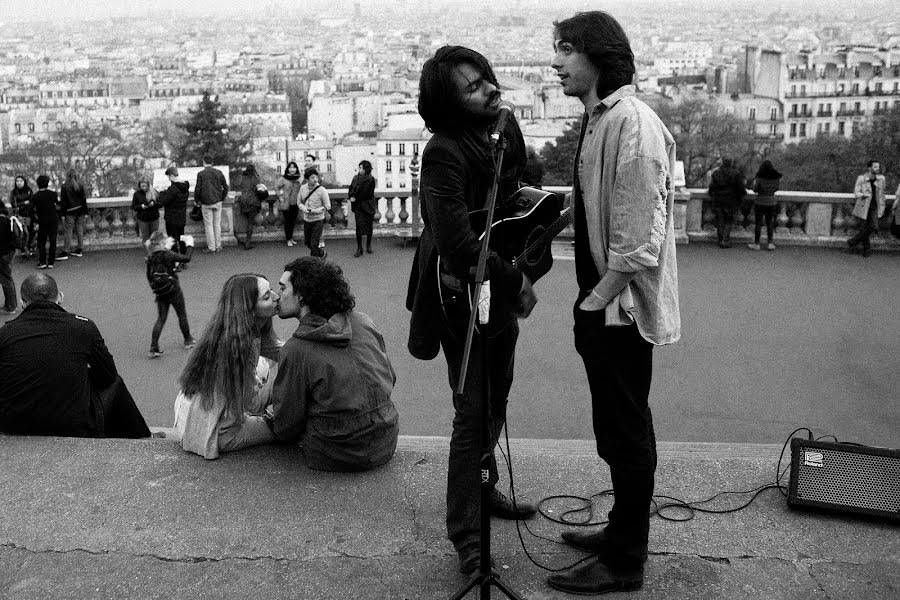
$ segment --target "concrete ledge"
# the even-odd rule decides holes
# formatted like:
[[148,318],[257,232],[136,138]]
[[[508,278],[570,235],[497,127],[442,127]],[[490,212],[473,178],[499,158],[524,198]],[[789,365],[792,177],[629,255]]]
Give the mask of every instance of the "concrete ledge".
[[[0,436],[0,598],[179,598],[446,599],[467,580],[458,574],[456,557],[444,534],[444,492],[447,454],[445,438],[405,437],[392,463],[368,473],[339,474],[310,471],[303,466],[297,448],[280,446],[253,448],[209,461],[181,451],[171,440],[134,441]],[[767,491],[743,512],[720,515],[698,514],[693,521],[675,523],[654,519],[651,526],[651,551],[644,588],[628,598],[776,598],[837,598],[894,599],[900,586],[900,538],[897,526],[789,510],[778,491]],[[660,444],[657,493],[697,500],[724,490],[745,490],[772,481],[777,453],[774,445]],[[586,496],[610,487],[609,477],[587,441],[512,440],[517,495],[536,500],[559,494]],[[521,547],[514,523],[493,521],[493,553],[504,581],[527,599],[568,598],[545,585],[546,572],[531,563]],[[556,569],[576,561],[584,555],[521,530],[529,553],[540,563]],[[539,516],[528,523],[531,532],[553,540],[565,527]],[[545,500],[543,509],[552,517],[574,506],[571,501]],[[725,497],[712,504],[721,508],[743,502],[747,496]],[[600,519],[609,507],[606,499],[597,501],[594,514]]]

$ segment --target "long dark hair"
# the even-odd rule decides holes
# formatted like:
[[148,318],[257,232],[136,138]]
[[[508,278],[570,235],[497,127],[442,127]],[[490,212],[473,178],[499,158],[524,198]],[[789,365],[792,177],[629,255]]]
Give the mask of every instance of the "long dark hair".
[[255,377],[256,359],[253,340],[261,335],[254,314],[259,297],[258,280],[266,277],[253,273],[244,273],[231,276],[224,285],[214,313],[191,355],[178,381],[186,397],[200,394],[201,405],[208,410],[213,407],[215,394],[221,394],[229,414],[236,417],[242,415]]
[[301,257],[285,265],[285,271],[290,272],[290,280],[293,292],[303,298],[312,313],[329,320],[334,314],[352,311],[355,306],[355,299],[350,291],[349,284],[343,276],[341,268],[333,263],[327,263],[315,257]]
[[474,66],[483,76],[485,80],[499,88],[498,82],[490,64],[484,56],[473,50],[460,46],[443,46],[437,50],[434,56],[425,62],[420,76],[418,110],[428,129],[433,132],[446,132],[472,126],[465,114],[453,77],[453,70],[462,63],[468,63]]
[[599,69],[600,73],[597,86],[597,93],[601,99],[622,86],[632,83],[635,73],[634,55],[625,31],[615,18],[603,11],[589,11],[578,13],[568,19],[554,22],[554,40],[570,43],[580,53],[586,54],[593,65]]
[[84,188],[77,173],[74,169],[70,169],[67,173],[66,178],[64,185],[68,187],[73,190],[78,191]]
[[[290,181],[299,179],[303,175],[298,165],[295,161],[290,161],[286,166],[284,173],[284,178]],[[288,172],[292,164],[295,169],[295,173],[292,175]]]
[[[21,189],[21,193],[25,194],[33,192],[32,191],[28,183],[27,176],[19,174],[14,177],[13,184],[13,191],[17,191]],[[18,188],[16,185],[16,180],[22,179],[24,183],[23,188]]]
[[764,160],[761,164],[756,174],[756,178],[761,179],[778,179],[782,177],[782,174],[775,168],[770,160]]

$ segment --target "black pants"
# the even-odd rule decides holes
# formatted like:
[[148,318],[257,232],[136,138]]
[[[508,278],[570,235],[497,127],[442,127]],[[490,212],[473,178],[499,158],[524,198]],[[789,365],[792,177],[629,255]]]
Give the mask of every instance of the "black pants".
[[158,317],[152,331],[151,350],[155,351],[159,349],[159,338],[166,322],[170,306],[174,308],[179,322],[179,326],[186,343],[192,338],[190,331],[187,317],[185,299],[182,291],[179,287],[175,292],[167,295],[157,296],[156,301],[158,312]]
[[15,249],[0,255],[0,283],[4,296],[4,308],[8,311],[12,311],[16,309],[18,304],[16,288],[12,272],[12,262],[15,255]]
[[324,228],[324,220],[312,222],[304,222],[304,238],[306,247],[310,249],[310,256],[319,257],[323,256],[323,251],[319,248],[319,244]]
[[[40,223],[38,231],[39,264],[47,264],[52,265],[55,263],[58,228],[58,221],[54,221],[49,223]],[[47,245],[49,241],[49,258],[47,254]]]
[[870,250],[870,237],[878,228],[878,208],[876,200],[872,198],[869,204],[869,208],[866,219],[861,223],[859,232],[848,240],[848,244],[852,247],[861,243],[863,250]]
[[144,419],[134,401],[121,376],[117,376],[115,381],[106,388],[95,391],[94,400],[95,419],[98,433],[103,437],[136,439],[150,437],[151,433]]
[[714,213],[718,240],[721,244],[730,242],[730,237],[733,220],[734,206],[731,202],[714,202],[712,206]]
[[592,398],[593,426],[597,443],[598,455],[609,465],[615,498],[606,530],[607,536],[618,548],[623,568],[632,568],[641,565],[646,558],[649,533],[649,511],[652,499],[657,461],[655,435],[648,400],[652,374],[652,344],[642,338],[635,325],[610,327],[605,326],[605,311],[581,311],[578,306],[585,295],[583,293],[574,309],[575,324],[574,329],[575,347],[584,362]]
[[289,241],[293,239],[294,231],[298,215],[299,209],[296,204],[292,204],[287,209],[283,211],[284,219],[284,224],[285,240]]
[[454,413],[449,454],[446,498],[447,512],[446,518],[448,537],[457,550],[478,542],[480,526],[480,462],[482,454],[481,429],[481,404],[486,383],[490,388],[490,415],[491,451],[488,483],[494,485],[498,479],[497,466],[493,451],[505,420],[508,395],[513,381],[515,348],[519,332],[518,322],[513,323],[488,341],[489,370],[486,380],[483,376],[482,345],[480,336],[476,334],[473,343],[463,396],[456,396],[456,391],[460,375],[465,339],[465,327],[453,327],[453,333],[447,328],[442,335],[441,343],[447,362],[449,383],[453,391]]
[[179,249],[179,253],[184,254],[186,253],[186,244],[181,240],[181,236],[184,235],[185,229],[185,224],[180,225],[171,223],[166,220],[165,225],[166,233],[176,241]]
[[769,206],[763,205],[754,205],[755,223],[755,230],[754,237],[756,245],[760,243],[761,233],[763,223],[765,223],[768,242],[772,244],[774,237],[774,222],[777,206],[773,205]]

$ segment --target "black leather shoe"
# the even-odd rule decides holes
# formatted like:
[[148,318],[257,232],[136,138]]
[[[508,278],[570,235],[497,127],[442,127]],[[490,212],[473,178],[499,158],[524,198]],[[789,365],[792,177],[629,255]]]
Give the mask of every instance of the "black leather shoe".
[[561,536],[567,544],[581,550],[605,556],[611,555],[614,551],[613,545],[606,535],[605,530],[595,531],[574,530],[562,532]]
[[362,256],[363,252],[362,248],[357,248],[353,256],[355,257],[359,257]]
[[[473,573],[479,569],[481,556],[480,549],[480,545],[475,544],[461,548],[458,552],[460,563],[459,572],[467,575]],[[490,560],[491,568],[494,569],[496,565],[493,559]]]
[[536,508],[531,504],[518,499],[515,503],[501,492],[495,488],[491,491],[490,500],[491,515],[499,518],[511,520],[525,520],[531,518],[536,512]]
[[547,582],[553,588],[567,593],[585,595],[595,595],[613,592],[626,592],[641,589],[643,582],[643,568],[626,571],[614,571],[598,560],[594,560],[563,573],[554,574],[548,578]]

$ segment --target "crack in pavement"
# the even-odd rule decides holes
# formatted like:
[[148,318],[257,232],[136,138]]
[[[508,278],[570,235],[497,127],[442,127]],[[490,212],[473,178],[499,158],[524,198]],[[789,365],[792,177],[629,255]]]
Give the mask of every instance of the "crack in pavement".
[[[403,497],[405,502],[410,509],[413,526],[413,540],[416,541],[420,539],[421,533],[421,525],[419,521],[419,517],[417,508],[410,495],[410,489],[413,485],[412,478],[411,473],[406,479],[403,489]],[[427,463],[427,455],[423,453],[420,458],[415,462],[414,466],[418,466]]]

